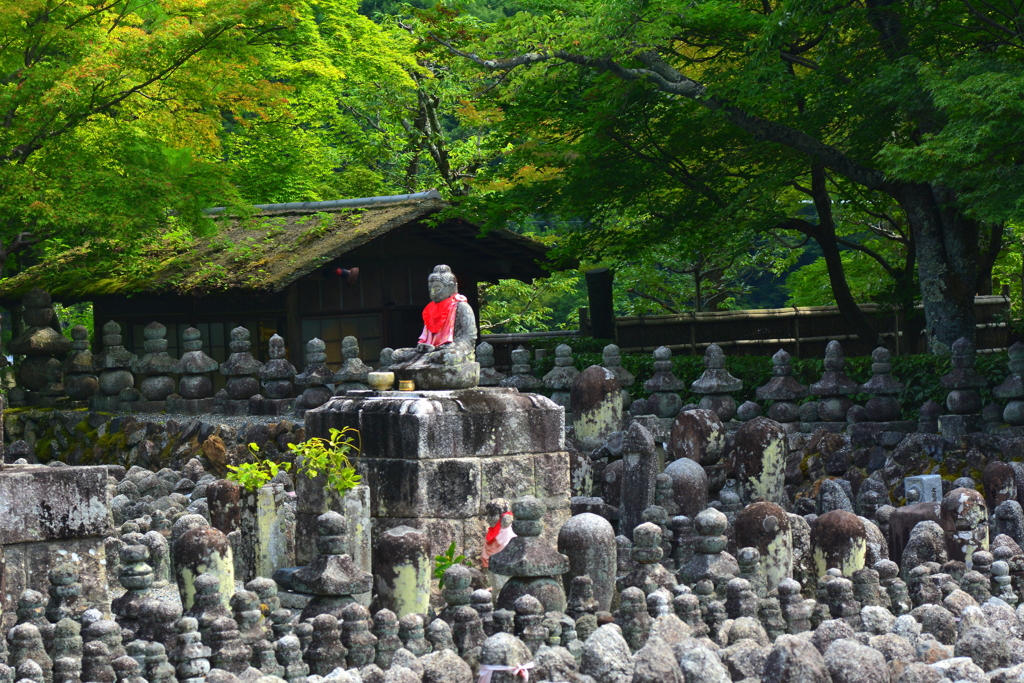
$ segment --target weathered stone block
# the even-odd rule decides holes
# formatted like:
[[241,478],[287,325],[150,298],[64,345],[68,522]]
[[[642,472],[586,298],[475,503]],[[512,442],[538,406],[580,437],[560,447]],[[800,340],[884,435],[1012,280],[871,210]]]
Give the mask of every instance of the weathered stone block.
[[463,518],[478,514],[480,507],[481,474],[480,461],[474,458],[462,459],[455,458],[440,460],[367,459],[361,462],[361,469],[371,490],[371,509],[377,517],[412,517],[417,516]]
[[[374,535],[378,537],[387,530],[403,525],[422,531],[430,543],[432,555],[442,554],[454,541],[457,549],[468,547],[464,533],[464,523],[460,520],[420,517],[418,518],[377,518],[374,529]],[[478,544],[483,545],[482,537]]]
[[287,497],[280,484],[261,487],[257,493],[256,527],[257,527],[256,559],[255,576],[271,576],[278,568],[294,566],[294,528],[291,523],[289,511],[286,503]]
[[2,551],[3,578],[0,594],[2,598],[3,627],[5,631],[14,624],[18,598],[25,589],[33,589],[46,595],[49,585],[48,573],[53,567],[70,562],[76,566],[82,586],[82,593],[74,606],[76,613],[95,606],[105,612],[109,611],[109,596],[107,590],[106,555],[103,537],[86,538],[20,543],[3,546]]
[[139,400],[125,405],[130,407],[131,413],[142,414],[155,414],[165,412],[167,407],[166,401],[155,401]]
[[482,457],[511,454],[564,451],[564,409],[541,395],[521,394],[514,390],[501,388],[481,388],[467,390],[427,392],[367,392],[363,395],[336,397],[307,416],[307,435],[327,437],[330,428],[356,427],[360,430],[362,439],[361,457],[422,459],[464,457]]
[[482,462],[482,486],[481,499],[485,503],[496,498],[514,499],[524,495],[536,495],[535,474],[536,457],[529,455],[522,455],[488,459]]
[[102,536],[109,530],[106,486],[107,472],[104,467],[77,467],[55,468],[36,466],[6,466],[0,473],[0,545],[29,542]]
[[939,430],[942,436],[953,438],[960,437],[970,433],[979,432],[983,430],[984,424],[980,415],[941,415],[938,419]]
[[940,475],[915,475],[904,478],[904,487],[908,500],[911,500],[910,491],[916,491],[916,499],[914,502],[926,503],[931,502],[941,502],[942,498],[942,479]]
[[[327,437],[330,429],[359,428],[362,447],[356,462],[370,492],[368,507],[375,539],[387,529],[403,524],[425,531],[435,555],[455,541],[458,551],[471,555],[481,549],[487,525],[486,502],[496,498],[514,499],[524,495],[538,495],[555,516],[569,516],[569,455],[564,448],[564,410],[545,397],[500,387],[457,391],[411,392],[354,391],[335,398],[305,415],[307,437]],[[305,538],[312,538],[315,516],[329,503],[324,494],[298,479],[297,560],[302,563]]]
[[282,399],[275,399],[267,398],[260,400],[255,400],[251,397],[248,402],[248,414],[253,415],[287,415],[293,412],[295,407],[295,399],[290,398]]
[[349,491],[342,500],[335,492],[324,491],[323,478],[309,479],[303,475],[295,478],[297,494],[297,508],[295,530],[295,555],[297,565],[308,564],[316,555],[317,519],[322,513],[332,510],[341,513],[349,526],[345,541],[347,546],[346,551],[361,570],[370,571],[371,553],[370,490],[365,483]]
[[197,399],[183,398],[173,395],[166,400],[166,408],[168,412],[190,415],[200,415],[213,413],[214,407],[214,398],[201,398]]
[[561,451],[553,453],[542,453],[535,456],[535,469],[537,480],[537,492],[541,497],[566,495],[571,493],[568,475],[570,464],[570,457],[568,452]]
[[222,408],[223,414],[235,416],[240,415],[247,415],[248,411],[249,403],[248,399],[243,400],[229,399],[224,402]]

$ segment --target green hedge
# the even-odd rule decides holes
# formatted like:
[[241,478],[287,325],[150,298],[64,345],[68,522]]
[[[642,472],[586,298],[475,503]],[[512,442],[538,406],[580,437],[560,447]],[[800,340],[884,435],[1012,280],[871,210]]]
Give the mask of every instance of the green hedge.
[[[921,405],[931,399],[943,405],[948,391],[941,388],[938,380],[950,370],[950,359],[929,354],[896,357],[892,358],[893,376],[905,384],[905,390],[899,395],[904,419],[916,419]],[[538,340],[533,347],[549,349],[547,358],[533,361],[534,371],[540,378],[554,367],[554,348],[564,342],[573,348],[574,364],[580,370],[602,361],[603,340],[569,337]],[[743,381],[743,389],[734,395],[738,404],[748,400],[756,401],[755,390],[771,378],[771,358],[767,356],[730,356],[726,354],[726,366],[730,373]],[[1003,382],[1008,372],[1006,353],[977,355],[976,370],[990,381],[988,387],[980,390],[985,405],[992,401],[991,388]],[[629,392],[635,399],[647,396],[642,384],[653,375],[653,358],[651,354],[622,354],[622,365],[638,379]],[[804,385],[809,385],[819,380],[824,369],[823,357],[793,360],[793,376]],[[703,373],[703,356],[673,356],[674,375],[689,384]],[[847,358],[846,373],[857,383],[867,382],[871,375],[871,358],[867,356]],[[698,402],[701,396],[682,391],[683,403]],[[871,396],[859,393],[851,398],[861,406]]]

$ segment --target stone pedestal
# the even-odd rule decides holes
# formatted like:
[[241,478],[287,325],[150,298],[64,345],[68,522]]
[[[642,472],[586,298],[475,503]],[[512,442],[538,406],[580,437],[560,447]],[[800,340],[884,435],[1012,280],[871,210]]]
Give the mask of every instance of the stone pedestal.
[[915,475],[904,478],[904,488],[906,497],[908,501],[924,503],[932,503],[941,502],[943,497],[942,490],[942,479],[940,475]]
[[975,415],[941,415],[938,419],[939,432],[945,437],[952,438],[957,438],[972,433],[983,431],[984,423],[979,413]]
[[248,399],[243,400],[227,399],[222,405],[223,414],[234,416],[248,414],[249,403]]
[[0,590],[5,630],[13,625],[18,598],[25,589],[32,589],[45,594],[49,586],[48,571],[55,566],[69,562],[75,564],[82,581],[81,605],[97,607],[106,612],[109,606],[107,587],[104,538],[109,533],[106,497],[107,471],[105,467],[72,467],[54,468],[30,465],[22,466],[7,465],[0,470]]
[[[451,391],[377,392],[351,392],[305,414],[306,437],[328,437],[330,428],[354,427],[361,431],[362,451],[354,459],[370,491],[370,515],[374,520],[374,535],[402,524],[425,531],[435,555],[444,552],[454,540],[458,552],[474,557],[481,551],[487,527],[487,502],[497,498],[513,499],[527,494],[539,497],[547,509],[546,531],[553,536],[569,515],[569,455],[564,449],[564,410],[545,397],[505,388],[483,388]],[[298,503],[301,517],[303,503]]]
[[895,421],[879,422],[868,421],[849,424],[847,431],[853,444],[858,447],[869,447],[879,445],[890,448],[908,435],[917,431],[918,423],[913,421]]
[[130,413],[145,414],[153,414],[165,412],[167,409],[167,401],[154,401],[140,400],[130,403]]
[[845,432],[849,426],[847,422],[822,422],[804,422],[800,423],[800,432],[808,434],[812,434],[822,428],[827,432],[840,434]]
[[212,413],[214,408],[214,398],[188,399],[172,394],[166,401],[166,411],[170,413],[190,415],[199,415]]
[[294,412],[295,408],[295,398],[278,399],[264,398],[258,395],[248,400],[248,415],[271,415],[275,416],[288,415]]

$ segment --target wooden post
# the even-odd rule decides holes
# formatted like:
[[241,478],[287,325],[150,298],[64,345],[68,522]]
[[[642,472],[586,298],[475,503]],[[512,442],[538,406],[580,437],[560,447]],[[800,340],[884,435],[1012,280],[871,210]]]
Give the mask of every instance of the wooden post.
[[690,355],[692,356],[697,355],[696,350],[696,336],[695,332],[697,323],[696,314],[695,312],[691,312],[690,335]]
[[894,355],[900,355],[900,316],[901,308],[897,306],[893,309],[894,321],[895,342],[894,347],[895,348]]
[[591,321],[592,337],[602,339],[615,339],[615,324],[613,302],[613,272],[607,268],[598,268],[586,271],[585,276],[588,290],[589,310]]
[[795,340],[796,352],[796,358],[800,358],[801,349],[800,336],[800,329],[799,322],[800,312],[798,308],[794,306],[794,330],[793,335]]
[[289,360],[300,372],[304,367],[304,348],[301,329],[301,322],[298,315],[299,301],[298,282],[288,285],[286,299],[286,324],[287,332],[285,336]]

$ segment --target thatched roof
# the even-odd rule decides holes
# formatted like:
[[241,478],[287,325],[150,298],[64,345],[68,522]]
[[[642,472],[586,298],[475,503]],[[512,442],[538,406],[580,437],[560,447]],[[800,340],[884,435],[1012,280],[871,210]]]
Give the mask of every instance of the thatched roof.
[[[246,219],[220,218],[215,236],[204,239],[169,231],[143,248],[141,256],[133,256],[120,263],[108,253],[96,253],[103,245],[88,245],[72,249],[0,282],[0,301],[16,301],[35,286],[49,291],[57,300],[87,300],[101,296],[147,293],[199,295],[233,292],[271,293],[280,291],[318,267],[401,226],[416,222],[448,206],[438,198],[323,211],[309,210],[265,211]],[[432,230],[449,244],[457,241],[468,249],[509,252],[531,261],[543,258],[547,250],[541,243],[507,230],[494,230],[481,240],[476,239],[477,228],[462,221],[445,221]],[[545,274],[538,268],[529,277]]]

